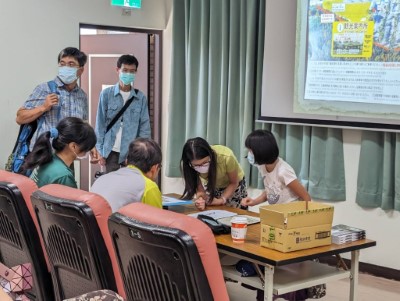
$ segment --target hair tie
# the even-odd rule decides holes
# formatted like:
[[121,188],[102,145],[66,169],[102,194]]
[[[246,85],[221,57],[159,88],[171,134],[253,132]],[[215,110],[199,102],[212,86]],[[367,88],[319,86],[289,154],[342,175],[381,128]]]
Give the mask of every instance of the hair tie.
[[53,128],[50,129],[50,138],[53,138],[54,139],[58,137],[59,133],[57,129],[53,127]]

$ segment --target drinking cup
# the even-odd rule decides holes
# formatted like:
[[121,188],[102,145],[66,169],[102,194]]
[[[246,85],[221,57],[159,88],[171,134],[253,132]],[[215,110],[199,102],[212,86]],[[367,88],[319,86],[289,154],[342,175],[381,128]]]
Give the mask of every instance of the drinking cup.
[[238,243],[244,243],[247,231],[248,219],[245,217],[236,216],[231,219],[231,234],[233,242]]

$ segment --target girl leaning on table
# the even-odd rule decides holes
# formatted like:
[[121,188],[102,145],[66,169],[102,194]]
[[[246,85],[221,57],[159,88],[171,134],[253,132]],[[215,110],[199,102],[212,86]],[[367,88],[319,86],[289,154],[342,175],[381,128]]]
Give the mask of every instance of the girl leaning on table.
[[248,150],[248,154],[247,158],[250,164],[257,167],[263,179],[265,190],[257,197],[253,199],[249,197],[242,199],[241,204],[244,206],[253,206],[267,201],[269,204],[284,203],[288,203],[296,200],[311,201],[311,197],[298,179],[292,167],[279,156],[279,149],[275,138],[271,132],[266,130],[255,130],[246,137],[245,145]]
[[204,210],[207,205],[224,205],[232,207],[236,207],[247,208],[247,206],[241,206],[241,200],[247,196],[247,192],[244,173],[232,151],[228,147],[220,145],[210,145],[205,139],[198,137],[187,140],[184,146],[181,159],[181,169],[185,183],[185,187],[182,198],[185,199],[194,199],[195,206],[200,210]]
[[[310,196],[306,190],[299,181],[292,167],[281,158],[279,156],[279,149],[275,138],[271,132],[266,130],[255,130],[246,137],[245,145],[248,150],[247,158],[250,164],[257,167],[263,179],[265,190],[257,197],[253,199],[248,197],[241,200],[242,206],[253,206],[267,201],[269,204],[286,203],[297,200],[311,201]],[[308,299],[308,289],[303,289],[278,296],[283,299],[293,301],[300,301]],[[251,275],[255,273],[245,260],[237,263],[236,268],[244,275]],[[256,300],[264,300],[264,291],[258,289]]]

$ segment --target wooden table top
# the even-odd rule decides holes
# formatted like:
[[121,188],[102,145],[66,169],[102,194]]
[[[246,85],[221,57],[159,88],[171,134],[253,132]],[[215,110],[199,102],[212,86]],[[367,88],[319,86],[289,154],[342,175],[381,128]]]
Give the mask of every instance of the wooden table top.
[[[376,245],[376,241],[365,239],[339,245],[335,244],[285,253],[264,247],[260,246],[260,241],[261,229],[260,222],[256,224],[250,225],[248,227],[245,243],[233,243],[232,239],[230,234],[222,235],[215,235],[218,250],[224,253],[232,253],[251,260],[256,261],[274,266],[280,266],[292,263],[300,262],[321,257],[334,255],[338,254],[371,247]],[[242,214],[253,216],[259,216],[259,214],[254,212],[223,206],[213,206],[206,209],[211,210],[226,210]],[[177,212],[187,214],[195,212],[198,212],[194,205],[187,205],[183,206],[175,206],[170,210]]]

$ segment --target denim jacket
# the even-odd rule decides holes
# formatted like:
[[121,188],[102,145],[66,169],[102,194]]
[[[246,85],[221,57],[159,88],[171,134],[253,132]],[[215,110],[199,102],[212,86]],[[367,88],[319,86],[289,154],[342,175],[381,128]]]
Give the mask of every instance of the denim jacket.
[[96,125],[95,129],[97,137],[96,147],[102,157],[107,158],[111,152],[114,145],[117,133],[121,125],[121,121],[123,118],[123,124],[121,142],[121,147],[119,161],[121,163],[126,159],[130,142],[139,137],[150,138],[151,132],[147,98],[140,90],[137,94],[132,87],[129,98],[135,98],[120,118],[106,134],[107,125],[111,122],[115,115],[120,111],[124,104],[122,96],[120,93],[119,84],[105,89],[101,92],[98,107],[96,119]]

